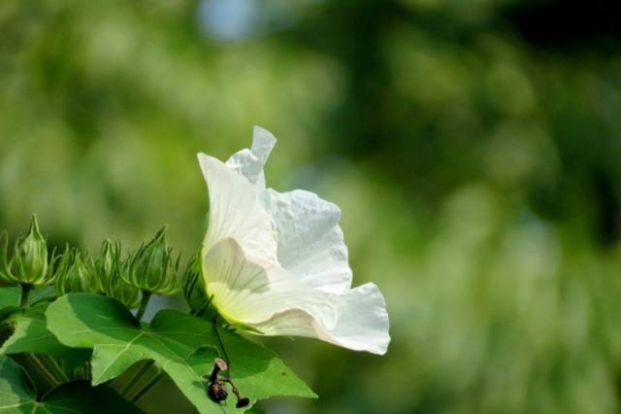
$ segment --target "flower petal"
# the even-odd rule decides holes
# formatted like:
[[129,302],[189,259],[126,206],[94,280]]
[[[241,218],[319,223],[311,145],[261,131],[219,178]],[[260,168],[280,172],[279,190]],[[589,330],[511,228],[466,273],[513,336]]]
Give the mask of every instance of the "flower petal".
[[269,320],[275,315],[293,308],[299,308],[316,318],[321,319],[326,325],[334,326],[337,320],[338,308],[321,292],[310,289],[291,276],[287,271],[274,263],[257,259],[249,259],[236,241],[230,238],[221,241],[209,250],[203,258],[203,276],[207,293],[215,307],[233,325],[249,326]]
[[255,125],[253,132],[253,141],[251,149],[244,149],[237,152],[227,160],[226,165],[246,177],[251,183],[255,184],[261,189],[265,188],[265,179],[263,169],[271,151],[276,143],[276,138],[268,131]]
[[348,251],[344,241],[342,230],[338,224],[341,214],[338,206],[320,198],[314,193],[302,190],[281,193],[269,189],[261,195],[266,210],[271,214],[277,232],[278,246],[278,259],[281,265],[310,287],[327,292],[342,293],[351,287],[352,272],[348,264]]
[[248,180],[215,158],[202,154],[198,154],[199,162],[209,191],[209,209],[208,230],[203,242],[203,252],[206,252],[220,241],[227,238],[234,238],[248,256],[262,258],[262,260],[276,261],[276,254],[277,244],[271,218],[258,201],[255,188]]
[[335,326],[327,327],[318,319],[298,308],[288,310],[276,315],[268,321],[250,326],[269,336],[286,335],[313,337],[353,350],[366,351],[376,354],[382,355],[386,353],[390,338],[388,331],[389,327],[389,322],[384,299],[376,285],[369,283],[348,291],[341,295],[325,294],[334,303],[340,303],[340,314]]

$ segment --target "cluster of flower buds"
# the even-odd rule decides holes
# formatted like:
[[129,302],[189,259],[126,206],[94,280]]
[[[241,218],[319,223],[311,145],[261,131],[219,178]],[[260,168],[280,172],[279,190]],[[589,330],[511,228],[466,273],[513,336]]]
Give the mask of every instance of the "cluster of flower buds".
[[53,266],[55,259],[54,255],[48,253],[47,242],[40,232],[36,216],[33,216],[31,222],[28,232],[22,237],[16,240],[12,251],[12,255],[9,259],[9,243],[8,234],[4,231],[0,237],[0,278],[7,283],[35,286],[40,286],[48,284],[54,277]]
[[214,361],[214,366],[208,382],[208,396],[215,402],[220,403],[226,400],[228,396],[228,393],[226,389],[226,383],[230,384],[233,392],[237,399],[236,408],[243,408],[248,406],[250,402],[249,398],[242,396],[239,391],[230,378],[221,376],[221,371],[228,371],[228,364],[220,358],[216,358]]
[[152,240],[142,246],[134,253],[123,257],[120,242],[111,240],[104,241],[98,256],[94,257],[75,248],[67,247],[61,255],[48,252],[47,242],[40,232],[36,217],[34,215],[28,232],[16,241],[10,252],[7,232],[0,234],[0,281],[23,286],[29,290],[35,287],[50,284],[54,285],[59,294],[74,292],[90,292],[103,294],[116,299],[130,309],[142,306],[141,297],[145,304],[151,294],[168,295],[176,293],[180,288],[182,283],[178,273],[179,259],[173,260],[171,249],[168,245],[165,228],[159,230]]

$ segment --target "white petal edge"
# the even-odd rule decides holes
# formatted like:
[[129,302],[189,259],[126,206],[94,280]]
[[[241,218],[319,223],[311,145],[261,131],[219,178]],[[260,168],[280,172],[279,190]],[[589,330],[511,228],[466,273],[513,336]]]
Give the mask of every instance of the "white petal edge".
[[220,241],[232,237],[241,247],[246,255],[276,262],[277,243],[270,215],[265,211],[257,197],[255,187],[244,177],[228,167],[218,159],[199,153],[198,158],[207,186],[209,195],[209,205],[208,228],[203,244],[203,252],[205,253]]
[[263,170],[265,164],[271,152],[277,141],[275,137],[268,131],[256,125],[253,130],[253,140],[251,149],[244,149],[239,151],[233,155],[227,160],[226,165],[240,174],[246,177],[251,183],[256,185],[260,189],[265,189],[265,178]]
[[316,338],[351,350],[364,351],[380,355],[386,354],[390,341],[389,330],[389,321],[383,296],[375,284],[369,283],[355,288],[341,295],[327,294],[332,302],[341,304],[340,313],[336,325],[331,328],[323,325],[321,321],[300,309],[291,309],[276,315],[268,321],[250,326],[268,336],[290,335]]

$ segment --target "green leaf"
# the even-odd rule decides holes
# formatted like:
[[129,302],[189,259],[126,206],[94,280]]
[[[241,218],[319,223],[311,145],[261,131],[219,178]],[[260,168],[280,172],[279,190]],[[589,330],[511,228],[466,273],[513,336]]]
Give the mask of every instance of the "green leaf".
[[0,287],[0,309],[11,306],[19,306],[20,291],[20,287]]
[[[13,286],[11,287],[0,287],[0,320],[14,309],[19,306],[21,292],[21,288]],[[30,304],[35,304],[44,301],[50,301],[56,295],[54,288],[48,286],[36,289],[31,292]],[[3,311],[7,309],[7,312]]]
[[92,388],[85,382],[81,381],[64,384],[45,396],[42,401],[38,400],[33,389],[29,384],[27,375],[21,366],[9,358],[0,356],[0,414],[23,414],[27,413],[34,414],[78,414],[82,413],[97,414],[106,414],[111,412],[126,413],[142,413],[139,409],[123,399],[110,389],[105,387]]
[[128,310],[117,301],[96,294],[77,293],[62,296],[47,309],[48,328],[66,345],[76,347],[93,348],[92,366],[92,383],[95,385],[117,377],[133,364],[142,360],[154,360],[173,380],[179,388],[201,413],[220,413],[221,409],[207,397],[203,380],[188,363],[187,358],[197,349],[195,337],[170,337],[165,332],[172,329],[182,329],[201,337],[200,332],[183,320],[176,318],[168,318],[161,313],[155,317],[150,327],[142,327]]
[[27,309],[16,308],[0,325],[0,344],[0,355],[9,355],[26,353],[45,354],[50,354],[70,379],[84,372],[84,364],[90,357],[90,350],[70,348],[60,343],[52,333],[47,329],[45,315],[48,302],[41,302]]
[[[241,411],[231,407],[235,402],[229,401],[227,406],[219,406],[207,397],[205,380],[201,377],[210,372],[216,352],[216,339],[211,322],[173,310],[160,311],[149,326],[139,324],[130,312],[118,302],[99,295],[79,293],[63,296],[49,306],[47,313],[48,327],[63,344],[75,347],[93,348],[92,370],[93,384],[99,384],[118,376],[136,362],[150,359],[155,361],[171,378],[185,395],[201,413],[215,413]],[[223,332],[223,338],[233,365],[232,372],[239,389],[254,401],[274,395],[288,395],[314,397],[314,393],[269,351],[230,332]]]
[[[219,329],[220,334],[229,358],[229,374],[242,393],[253,401],[265,399],[277,396],[292,396],[308,398],[317,398],[316,394],[283,363],[275,354],[264,347],[248,340],[230,331],[223,329]],[[213,357],[204,350],[200,350],[191,357],[191,363],[196,371],[203,375],[208,375],[213,367]],[[205,332],[213,332],[213,324],[203,320],[199,320]]]
[[45,311],[47,307],[47,303],[41,303],[24,310],[19,309],[11,314],[7,319],[3,321],[3,325],[8,325],[12,331],[11,335],[4,343],[0,349],[0,354],[13,354],[26,352],[60,354],[67,351],[67,347],[63,346],[50,331],[46,328]]

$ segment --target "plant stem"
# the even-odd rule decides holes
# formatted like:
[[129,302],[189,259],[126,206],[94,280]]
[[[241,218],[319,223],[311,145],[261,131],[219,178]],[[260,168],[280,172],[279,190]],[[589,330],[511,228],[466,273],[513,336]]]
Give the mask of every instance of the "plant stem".
[[25,308],[29,307],[28,306],[30,293],[32,291],[33,287],[33,285],[25,283],[24,283],[19,286],[21,286],[21,290],[20,307]]
[[142,317],[143,317],[147,307],[147,305],[152,294],[151,292],[146,290],[142,290],[141,295],[141,301],[137,312],[135,316],[138,321],[141,321]]
[[220,347],[223,353],[223,355],[228,367],[228,375],[231,376],[231,364],[228,355],[217,326],[218,322],[218,318],[214,316],[213,323],[213,328],[217,338]]

